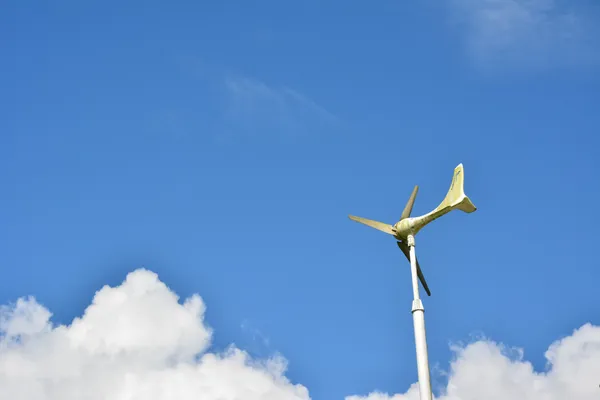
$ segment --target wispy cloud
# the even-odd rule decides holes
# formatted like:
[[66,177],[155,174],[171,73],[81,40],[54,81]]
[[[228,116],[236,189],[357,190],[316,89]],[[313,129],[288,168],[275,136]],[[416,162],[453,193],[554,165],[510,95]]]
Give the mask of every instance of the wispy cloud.
[[272,354],[273,352],[270,345],[270,339],[265,335],[258,329],[252,326],[252,325],[248,320],[244,320],[241,325],[241,329],[245,334],[250,336],[250,342],[247,344],[246,349],[249,353],[258,356],[262,356],[268,354]]
[[304,94],[285,86],[272,86],[258,80],[245,77],[229,77],[224,80],[227,96],[226,116],[229,124],[237,130],[246,133],[260,135],[270,135],[274,133],[278,136],[300,135],[304,133],[319,131],[332,128],[340,122],[335,115]]
[[457,19],[466,29],[466,43],[468,52],[479,66],[487,68],[503,67],[536,68],[586,66],[600,63],[600,46],[599,9],[590,2],[578,0],[561,2],[554,0],[452,0],[453,10]]

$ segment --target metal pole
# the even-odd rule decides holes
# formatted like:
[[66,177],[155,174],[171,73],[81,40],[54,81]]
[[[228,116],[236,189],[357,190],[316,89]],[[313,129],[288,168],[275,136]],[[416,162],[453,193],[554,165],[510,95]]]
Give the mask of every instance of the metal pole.
[[419,296],[419,292],[417,276],[417,270],[415,248],[415,240],[413,235],[408,235],[407,241],[410,251],[410,258],[413,294],[414,298],[412,304],[412,312],[413,318],[415,339],[417,362],[420,397],[421,400],[432,400],[432,396],[430,380],[430,374],[428,362],[428,352],[427,348],[424,315],[424,308]]

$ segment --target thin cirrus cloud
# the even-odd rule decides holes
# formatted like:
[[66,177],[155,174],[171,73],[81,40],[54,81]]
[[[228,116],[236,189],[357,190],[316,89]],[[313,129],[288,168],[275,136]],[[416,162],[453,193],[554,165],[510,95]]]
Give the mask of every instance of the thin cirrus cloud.
[[237,76],[225,78],[226,103],[225,114],[228,125],[239,133],[263,136],[267,135],[288,136],[298,136],[310,133],[319,133],[334,128],[339,122],[338,117],[321,105],[307,96],[295,90],[285,86],[277,87],[255,79]]
[[[286,360],[278,355],[255,360],[244,351],[233,346],[221,354],[207,352],[213,333],[204,321],[205,304],[198,294],[181,301],[152,271],[140,269],[130,273],[121,284],[115,287],[105,286],[98,291],[82,315],[67,325],[56,325],[51,322],[52,313],[32,297],[20,298],[13,304],[0,307],[0,398],[26,400],[98,400],[102,399],[155,400],[181,399],[230,400],[305,400],[310,398],[308,389],[285,378]],[[532,400],[598,400],[600,369],[600,327],[586,324],[567,337],[553,343],[546,352],[549,367],[546,372],[536,372],[524,358],[522,351],[508,348],[488,339],[453,348],[455,358],[449,367],[448,384],[439,400],[511,399]],[[414,383],[406,393],[392,395],[376,392],[363,396],[348,396],[345,400],[418,400],[418,386]]]
[[592,2],[581,0],[569,1],[547,0],[452,0],[452,9],[457,21],[465,28],[467,50],[478,66],[488,69],[501,68],[530,68],[537,69],[557,67],[572,67],[591,66],[600,64],[600,30],[598,22],[600,18],[600,8]]

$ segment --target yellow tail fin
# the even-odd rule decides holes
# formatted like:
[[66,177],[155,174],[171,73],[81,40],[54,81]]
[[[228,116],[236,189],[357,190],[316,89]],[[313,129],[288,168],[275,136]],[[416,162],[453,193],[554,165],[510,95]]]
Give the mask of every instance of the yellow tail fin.
[[446,196],[440,205],[435,210],[440,210],[449,207],[452,209],[458,209],[467,213],[476,212],[476,208],[468,197],[464,194],[464,169],[462,163],[455,168],[451,186]]

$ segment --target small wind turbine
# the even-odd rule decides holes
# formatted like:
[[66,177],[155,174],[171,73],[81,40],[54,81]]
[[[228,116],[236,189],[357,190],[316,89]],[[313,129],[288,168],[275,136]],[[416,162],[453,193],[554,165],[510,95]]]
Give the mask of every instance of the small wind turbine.
[[392,225],[360,217],[349,215],[350,219],[377,229],[393,236],[397,239],[397,244],[411,264],[411,268],[413,295],[412,310],[415,338],[420,396],[420,400],[432,400],[424,318],[424,308],[419,293],[417,277],[430,297],[431,293],[415,255],[415,235],[427,224],[455,209],[468,213],[474,212],[476,208],[464,192],[464,171],[462,163],[455,168],[453,178],[447,195],[437,208],[427,214],[417,217],[410,217],[419,186],[415,186],[398,222]]

